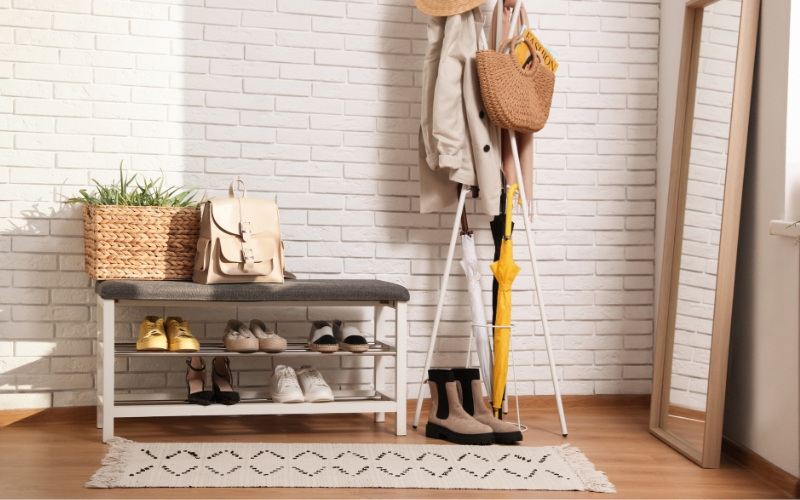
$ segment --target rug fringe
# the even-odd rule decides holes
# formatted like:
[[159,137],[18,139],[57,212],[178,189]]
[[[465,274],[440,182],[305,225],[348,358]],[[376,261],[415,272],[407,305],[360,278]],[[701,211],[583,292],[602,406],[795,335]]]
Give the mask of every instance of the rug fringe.
[[86,488],[114,488],[118,479],[124,471],[125,463],[125,458],[129,445],[134,443],[133,441],[119,437],[115,437],[108,440],[110,448],[107,454],[101,463],[101,467],[90,479],[85,485]]
[[588,491],[603,493],[616,493],[615,487],[608,479],[604,472],[596,470],[594,465],[577,447],[571,447],[568,443],[557,447],[559,454],[576,472]]

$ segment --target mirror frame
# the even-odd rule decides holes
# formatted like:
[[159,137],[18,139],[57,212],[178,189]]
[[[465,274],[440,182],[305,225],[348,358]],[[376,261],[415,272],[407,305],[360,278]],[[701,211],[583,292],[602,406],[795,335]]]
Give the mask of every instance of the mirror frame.
[[724,407],[741,206],[752,88],[760,6],[760,0],[742,0],[728,145],[712,332],[709,373],[703,441],[703,448],[698,450],[667,429],[673,350],[684,221],[699,58],[704,8],[719,0],[690,0],[686,5],[679,77],[661,279],[659,296],[649,432],[704,468],[718,468],[720,464]]

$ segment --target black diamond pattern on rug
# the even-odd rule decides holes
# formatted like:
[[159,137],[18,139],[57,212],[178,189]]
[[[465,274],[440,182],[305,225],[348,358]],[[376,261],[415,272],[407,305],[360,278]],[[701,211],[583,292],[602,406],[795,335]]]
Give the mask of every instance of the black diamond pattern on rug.
[[489,459],[479,454],[470,452],[462,455],[457,460],[459,470],[479,479],[485,479],[497,470]]
[[309,477],[314,477],[319,475],[325,471],[328,467],[328,458],[320,453],[309,449],[307,449],[297,454],[291,459],[293,463],[292,468],[293,469],[302,474]]
[[115,437],[103,467],[87,486],[104,488],[123,487],[137,488],[224,487],[420,488],[431,489],[586,491],[613,492],[613,487],[602,472],[597,471],[579,450],[566,446],[552,447],[367,444],[322,443],[156,443],[140,444]]
[[265,449],[257,452],[250,457],[251,464],[249,466],[250,469],[257,474],[264,477],[272,475],[284,469],[285,457],[269,449]]
[[425,452],[416,459],[419,469],[434,477],[441,478],[446,476],[452,472],[454,468],[450,463],[449,459],[443,455],[435,452]]

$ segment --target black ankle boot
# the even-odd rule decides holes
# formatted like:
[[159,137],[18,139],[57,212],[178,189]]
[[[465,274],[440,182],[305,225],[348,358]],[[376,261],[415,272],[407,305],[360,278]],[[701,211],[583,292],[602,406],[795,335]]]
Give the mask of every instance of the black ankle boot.
[[460,444],[494,444],[494,433],[490,426],[480,423],[467,413],[459,402],[458,392],[452,370],[432,369],[428,371],[431,396],[431,404],[426,431],[426,437],[441,439]]
[[484,402],[483,395],[483,388],[480,378],[480,371],[476,368],[460,368],[452,370],[454,379],[457,383],[461,403],[465,411],[476,420],[491,427],[494,433],[495,442],[499,444],[509,444],[518,442],[523,440],[521,431],[516,425],[505,422],[495,418]]
[[[455,380],[459,382],[460,386],[460,397],[462,405],[467,413],[472,416],[475,416],[475,411],[473,398],[472,381],[476,380],[480,381],[480,370],[477,368],[453,368],[452,372]],[[482,394],[477,394],[475,398],[482,400]]]

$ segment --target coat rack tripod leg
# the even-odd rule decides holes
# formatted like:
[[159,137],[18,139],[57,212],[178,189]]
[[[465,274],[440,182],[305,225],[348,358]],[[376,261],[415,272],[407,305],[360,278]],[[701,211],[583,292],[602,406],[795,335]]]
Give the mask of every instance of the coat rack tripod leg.
[[441,284],[439,297],[429,346],[419,388],[419,392],[413,422],[413,428],[417,428],[419,421],[422,406],[424,391],[424,385],[427,379],[427,375],[431,363],[432,357],[436,342],[445,297],[447,290],[454,254],[456,244],[459,232],[459,227],[465,203],[467,193],[470,189],[462,188],[460,194],[451,237],[444,273]]
[[[552,350],[542,288],[540,284],[537,262],[535,256],[535,248],[528,209],[528,201],[524,188],[524,183],[520,183],[518,190],[522,203],[524,222],[537,297],[549,363],[559,417],[563,436],[566,437],[568,433],[559,386],[558,381],[555,362]],[[517,178],[522,180],[522,174],[515,132],[509,129],[510,140]]]

